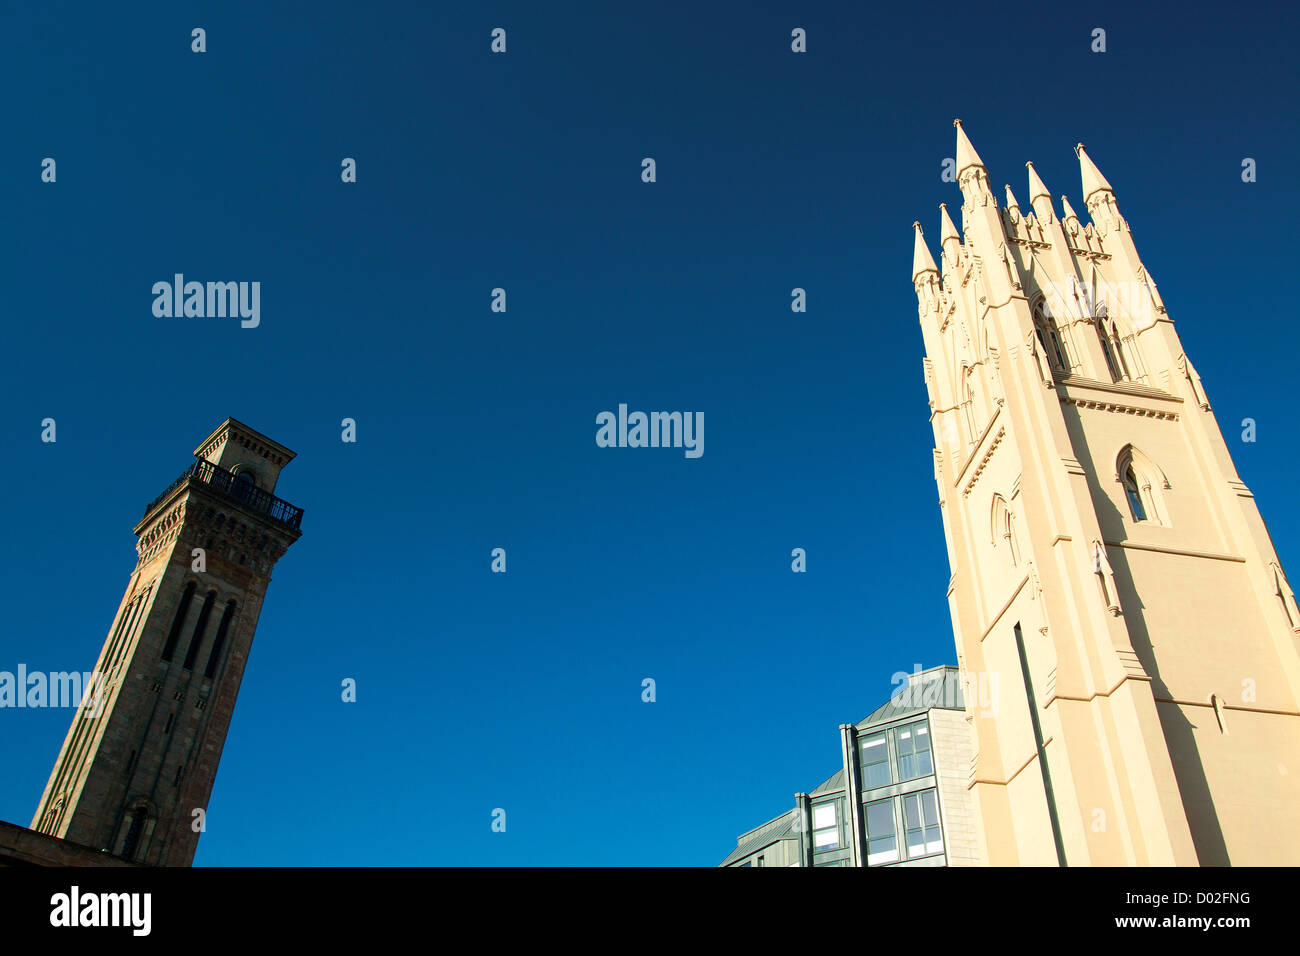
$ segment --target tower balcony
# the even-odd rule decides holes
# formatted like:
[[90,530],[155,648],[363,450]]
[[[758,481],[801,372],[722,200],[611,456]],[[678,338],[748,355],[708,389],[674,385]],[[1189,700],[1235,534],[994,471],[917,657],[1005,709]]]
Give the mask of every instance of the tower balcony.
[[247,509],[295,531],[299,531],[304,510],[259,488],[249,481],[241,480],[241,476],[219,467],[206,460],[199,459],[187,469],[152,502],[146,508],[145,517],[151,513],[180,487],[191,482],[204,485],[206,489]]

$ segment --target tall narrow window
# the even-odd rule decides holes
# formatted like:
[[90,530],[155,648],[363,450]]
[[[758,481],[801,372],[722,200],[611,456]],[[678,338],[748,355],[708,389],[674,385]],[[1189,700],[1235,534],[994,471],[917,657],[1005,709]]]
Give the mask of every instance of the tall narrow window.
[[170,661],[174,653],[179,634],[187,614],[196,586],[195,582],[191,581],[187,584],[180,600],[166,641],[160,658],[165,661]]
[[903,796],[903,801],[907,851],[909,859],[941,852],[944,847],[939,823],[936,790],[931,789]]
[[863,789],[869,789],[890,785],[891,777],[886,736],[883,732],[862,738],[861,744]]
[[1126,344],[1119,334],[1116,324],[1112,322],[1110,326],[1110,338],[1118,360],[1123,379],[1130,380],[1134,377],[1126,356]]
[[123,848],[122,855],[126,860],[134,860],[147,816],[146,809],[138,808],[132,812]]
[[1132,515],[1134,521],[1141,522],[1147,520],[1147,512],[1143,501],[1140,487],[1133,466],[1130,464],[1123,473],[1123,484]]
[[1051,354],[1056,364],[1061,370],[1069,370],[1069,364],[1064,346],[1057,331],[1054,327],[1048,327],[1048,335],[1052,350]]
[[1123,376],[1117,361],[1104,324],[1099,322],[1097,326],[1098,336],[1110,376],[1113,382],[1122,380]]
[[216,598],[216,590],[210,590],[207,595],[199,615],[183,665],[186,670],[192,670],[200,647],[207,622]]
[[204,672],[204,676],[209,679],[214,677],[216,669],[231,620],[236,609],[236,603],[233,599],[228,601],[219,624],[212,648]]
[[865,811],[868,847],[867,864],[869,866],[898,861],[899,857],[894,811],[894,801],[889,799],[866,804]]
[[1045,306],[1041,303],[1034,311],[1034,319],[1035,327],[1040,343],[1052,364],[1063,371],[1069,371],[1070,367],[1065,347],[1054,322],[1051,318]]

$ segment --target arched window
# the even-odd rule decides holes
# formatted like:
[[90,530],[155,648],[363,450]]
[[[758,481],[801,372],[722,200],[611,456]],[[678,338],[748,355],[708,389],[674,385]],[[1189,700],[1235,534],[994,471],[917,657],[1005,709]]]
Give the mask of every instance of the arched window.
[[209,617],[216,598],[216,590],[209,590],[201,609],[183,665],[185,670],[192,670],[201,644]]
[[130,814],[128,827],[122,851],[122,857],[128,860],[134,860],[138,849],[148,815],[146,808],[137,806]]
[[240,501],[247,501],[256,487],[256,479],[252,472],[247,470],[241,470],[235,475],[231,491],[233,497]]
[[1050,316],[1050,311],[1044,302],[1040,301],[1034,311],[1034,319],[1035,327],[1040,343],[1053,366],[1063,371],[1070,371],[1070,364],[1064,343],[1053,320]]
[[170,630],[162,651],[161,660],[170,661],[174,653],[179,634],[184,622],[190,604],[196,588],[195,581],[189,581],[186,586],[177,607]]
[[204,676],[209,679],[213,678],[218,664],[223,646],[231,620],[236,610],[236,602],[232,599],[227,602],[223,613],[205,669]]
[[1144,454],[1131,445],[1125,447],[1117,461],[1117,473],[1128,507],[1132,521],[1161,525],[1169,525],[1169,514],[1162,491],[1169,488],[1169,484],[1162,471]]
[[1125,377],[1116,359],[1115,348],[1112,344],[1107,330],[1104,321],[1099,320],[1096,325],[1097,333],[1112,382],[1117,382]]
[[1134,469],[1130,464],[1123,473],[1122,480],[1132,516],[1135,521],[1147,521],[1146,508],[1142,500],[1141,491]]

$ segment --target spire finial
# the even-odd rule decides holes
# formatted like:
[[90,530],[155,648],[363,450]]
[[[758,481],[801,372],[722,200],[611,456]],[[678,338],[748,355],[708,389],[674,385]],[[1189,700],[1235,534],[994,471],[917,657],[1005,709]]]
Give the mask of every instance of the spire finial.
[[953,123],[957,131],[956,166],[956,171],[959,182],[963,170],[974,165],[984,169],[984,164],[971,143],[962,125],[961,120],[957,119]]
[[945,246],[950,239],[956,239],[960,244],[960,234],[946,208],[946,203],[940,203],[939,206],[941,213],[941,246]]
[[1054,216],[1050,193],[1037,173],[1032,161],[1025,163],[1028,171],[1030,202],[1038,219],[1043,222],[1048,223],[1053,222]]
[[1075,148],[1080,164],[1084,199],[1087,204],[1095,192],[1106,191],[1113,194],[1114,190],[1087,154],[1085,145],[1079,142]]
[[913,223],[915,235],[913,273],[912,277],[914,282],[922,274],[928,272],[939,273],[925,240],[920,223],[918,221]]

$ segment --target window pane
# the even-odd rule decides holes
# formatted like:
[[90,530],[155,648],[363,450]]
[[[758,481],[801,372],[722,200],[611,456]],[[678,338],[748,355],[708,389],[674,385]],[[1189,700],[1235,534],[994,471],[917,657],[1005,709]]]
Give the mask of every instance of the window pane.
[[905,826],[910,829],[919,827],[922,825],[919,814],[918,794],[911,794],[904,797],[904,816]]
[[918,829],[907,829],[907,851],[909,859],[926,854],[925,845],[922,830]]
[[813,829],[821,829],[825,827],[832,827],[836,825],[836,806],[833,802],[819,805],[813,807]]
[[868,865],[898,861],[899,857],[894,825],[893,800],[884,800],[866,805],[866,820],[868,839]]
[[938,824],[937,793],[935,790],[927,790],[920,795],[924,814],[924,821],[927,826],[932,826]]
[[839,845],[839,840],[838,827],[826,830],[814,832],[814,846],[817,850],[832,848],[837,848]]
[[943,846],[941,831],[940,827],[936,826],[926,827],[925,834],[926,839],[925,848],[925,852],[930,853],[935,853],[942,852]]
[[888,751],[885,734],[881,733],[864,739],[862,745],[863,783],[867,789],[888,785],[891,781],[888,760]]
[[869,866],[898,861],[899,857],[895,836],[869,841],[867,861]]
[[933,772],[927,723],[921,721],[897,729],[895,733],[900,779],[907,780]]

